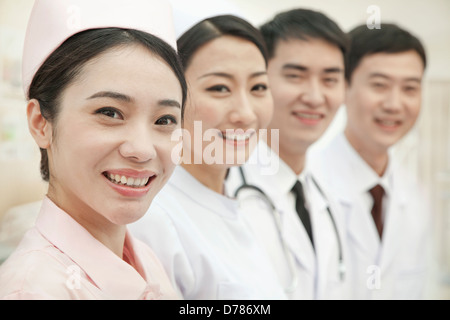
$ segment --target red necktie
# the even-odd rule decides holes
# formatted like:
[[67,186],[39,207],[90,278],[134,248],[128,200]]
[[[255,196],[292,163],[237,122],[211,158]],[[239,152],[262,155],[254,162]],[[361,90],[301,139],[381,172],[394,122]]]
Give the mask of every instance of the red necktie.
[[369,190],[369,191],[372,196],[374,203],[371,212],[379,235],[381,240],[383,228],[382,201],[384,193],[384,188],[380,185],[376,185],[376,186]]

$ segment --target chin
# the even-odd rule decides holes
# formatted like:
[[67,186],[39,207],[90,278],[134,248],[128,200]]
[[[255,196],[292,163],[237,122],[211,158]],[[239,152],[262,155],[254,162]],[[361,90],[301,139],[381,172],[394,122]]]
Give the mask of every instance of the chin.
[[115,209],[111,209],[111,214],[106,217],[109,221],[116,225],[127,225],[137,221],[143,217],[149,209],[151,202],[147,202],[143,203],[138,203],[130,204],[121,209],[117,208]]

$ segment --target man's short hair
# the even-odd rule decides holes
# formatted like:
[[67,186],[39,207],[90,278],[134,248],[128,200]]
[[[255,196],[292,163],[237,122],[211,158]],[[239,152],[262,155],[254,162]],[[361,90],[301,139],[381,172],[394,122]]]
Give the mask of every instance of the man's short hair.
[[342,52],[345,58],[349,44],[348,36],[335,22],[322,13],[316,11],[305,9],[294,9],[277,14],[271,21],[261,25],[260,30],[265,40],[269,55],[269,59],[274,57],[275,51],[279,41],[281,40],[298,39],[302,40],[315,39],[321,39],[338,47]]
[[369,55],[377,53],[399,53],[413,50],[417,52],[423,63],[425,69],[427,62],[425,50],[419,39],[407,31],[394,24],[381,24],[381,29],[369,29],[365,24],[356,27],[348,33],[350,38],[350,46],[347,57],[346,70],[346,78],[349,83],[352,75],[352,74],[363,58]]

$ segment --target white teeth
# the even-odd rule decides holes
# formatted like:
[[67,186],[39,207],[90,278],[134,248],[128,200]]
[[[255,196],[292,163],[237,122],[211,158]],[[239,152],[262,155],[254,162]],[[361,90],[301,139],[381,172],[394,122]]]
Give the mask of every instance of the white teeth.
[[128,186],[132,186],[134,183],[134,178],[130,178],[132,177],[128,178],[126,183]]
[[252,134],[223,134],[222,132],[222,136],[223,138],[228,140],[243,141],[250,139],[250,138]]
[[125,185],[133,187],[141,187],[145,186],[148,182],[149,181],[149,177],[140,179],[141,178],[135,178],[117,175],[111,174],[107,176],[111,182],[118,184]]
[[299,116],[306,119],[320,119],[321,117],[321,115],[320,114],[316,114],[302,113],[295,113]]
[[385,126],[394,126],[396,125],[396,121],[380,120],[378,122]]

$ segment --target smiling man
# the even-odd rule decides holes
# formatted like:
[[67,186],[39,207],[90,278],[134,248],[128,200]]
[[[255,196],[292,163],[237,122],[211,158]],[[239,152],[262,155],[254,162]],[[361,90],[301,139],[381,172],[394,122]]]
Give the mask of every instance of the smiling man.
[[349,247],[348,260],[352,262],[349,268],[353,299],[417,299],[423,297],[427,270],[430,213],[424,207],[424,201],[416,186],[390,155],[390,148],[409,132],[415,123],[421,107],[422,80],[426,64],[425,50],[419,40],[408,32],[393,24],[383,24],[380,29],[369,30],[364,24],[350,31],[351,45],[348,57],[346,100],[347,122],[344,132],[322,150],[312,155],[313,171],[321,183],[327,185],[341,205],[346,217],[346,236]]
[[[347,297],[345,278],[343,272],[342,249],[340,234],[340,216],[336,206],[327,200],[324,186],[318,187],[308,170],[305,161],[308,148],[321,137],[333,119],[338,108],[343,103],[345,92],[345,56],[348,45],[348,37],[335,22],[320,12],[302,9],[295,9],[278,14],[260,28],[267,44],[269,55],[268,74],[270,87],[274,102],[274,113],[268,128],[268,140],[260,143],[250,159],[242,168],[242,175],[237,169],[230,172],[227,187],[232,195],[244,183],[252,185],[240,189],[237,193],[242,209],[254,231],[266,249],[276,269],[280,281],[291,299],[342,299]],[[276,163],[276,169],[267,174],[267,167],[273,168]]]

